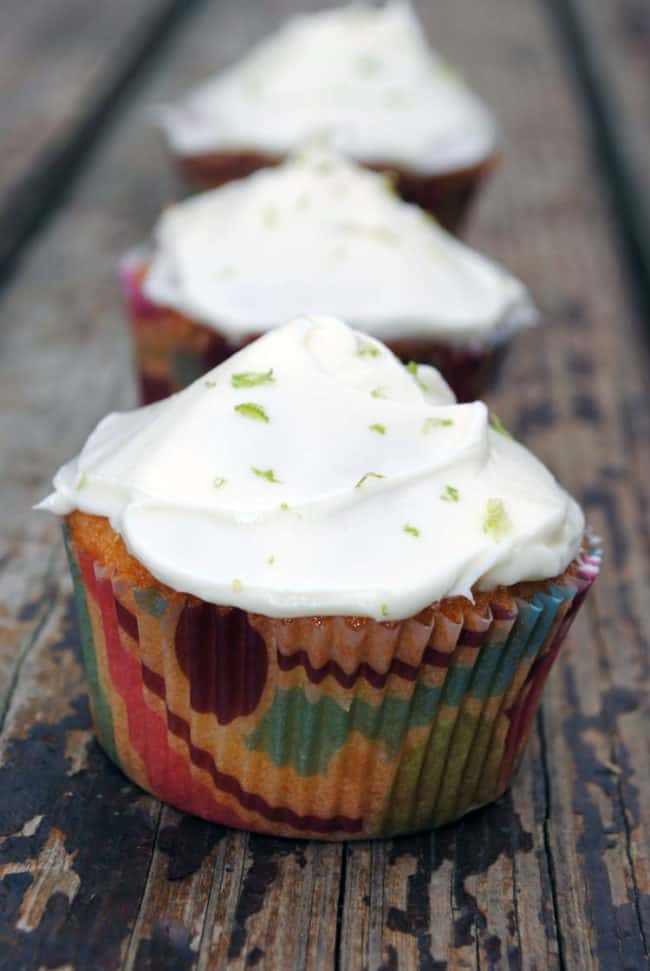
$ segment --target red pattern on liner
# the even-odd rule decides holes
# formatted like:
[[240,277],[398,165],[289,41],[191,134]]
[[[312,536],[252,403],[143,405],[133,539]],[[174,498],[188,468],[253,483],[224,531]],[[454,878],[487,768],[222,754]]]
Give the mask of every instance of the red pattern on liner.
[[[287,807],[271,805],[260,795],[245,790],[234,776],[219,770],[211,754],[191,741],[191,725],[168,708],[164,678],[130,655],[120,642],[117,602],[109,579],[96,580],[92,557],[82,552],[79,559],[84,582],[95,598],[100,608],[106,642],[111,680],[125,702],[130,742],[144,763],[150,787],[163,801],[182,806],[195,814],[209,818],[219,818],[224,824],[246,829],[254,829],[250,822],[244,821],[228,808],[216,802],[207,788],[191,776],[190,763],[208,773],[217,789],[236,798],[243,808],[257,813],[270,822],[289,825],[298,830],[327,834],[339,832],[352,835],[361,831],[364,819],[341,815],[322,817],[312,814],[300,815]],[[144,686],[166,704],[166,722],[147,705],[142,690]],[[186,744],[189,761],[178,755],[168,743],[168,731]],[[120,617],[130,625],[135,616],[120,605]]]
[[190,703],[193,710],[200,713],[214,713],[220,724],[228,724],[238,717],[249,715],[257,708],[267,679],[268,669],[267,651],[263,638],[249,623],[245,612],[235,608],[222,611],[208,603],[186,604],[181,613],[175,635],[175,649],[178,663],[190,686]]

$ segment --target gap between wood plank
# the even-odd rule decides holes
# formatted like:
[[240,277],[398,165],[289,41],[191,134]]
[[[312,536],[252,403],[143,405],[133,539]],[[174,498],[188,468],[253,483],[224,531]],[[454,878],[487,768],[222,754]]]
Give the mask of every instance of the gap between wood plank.
[[6,692],[0,698],[0,738],[2,737],[6,720],[22,669],[42,630],[56,608],[61,595],[60,588],[56,587],[48,589],[49,583],[62,566],[59,555],[60,550],[57,546],[52,548],[46,569],[42,579],[43,594],[40,610],[29,634],[25,636],[22,644],[18,649]]
[[[639,932],[646,955],[650,955],[649,943],[645,933],[643,915],[641,911],[639,883],[632,848],[631,830],[625,797],[619,775],[616,782],[615,790],[617,795],[625,839],[625,852],[630,870],[632,885],[634,910],[637,920]],[[592,630],[595,643],[597,644],[601,663],[607,673],[607,678],[610,691],[614,686],[610,665],[605,644],[600,629],[600,621],[597,611],[597,605],[592,601],[588,601],[585,606]],[[613,765],[620,769],[616,743],[619,734],[617,725],[613,722],[608,710],[608,705],[604,704],[602,708],[610,742],[610,759]]]
[[614,90],[583,17],[574,0],[541,0],[560,39],[561,46],[585,107],[594,155],[608,192],[612,222],[622,245],[622,261],[633,296],[642,316],[644,335],[650,345],[650,203],[645,194],[642,183],[626,148],[627,136],[624,124],[617,123],[617,118],[622,117]]
[[557,880],[549,829],[551,821],[551,788],[545,730],[543,704],[539,709],[536,719],[540,745],[540,762],[543,774],[545,808],[543,826],[543,841],[551,892],[551,896],[558,951],[559,971],[568,971],[565,959],[563,938],[559,914],[557,892]]
[[342,967],[341,960],[342,933],[346,887],[347,864],[348,854],[348,844],[344,843],[341,850],[341,861],[339,879],[339,889],[336,912],[336,931],[334,945],[334,966],[333,971],[341,971]]
[[43,154],[35,167],[27,173],[12,194],[12,201],[0,211],[0,287],[4,284],[15,270],[20,257],[32,239],[61,204],[90,152],[132,85],[159,52],[176,27],[202,0],[167,0],[158,13],[138,31],[140,36],[115,77],[100,86],[74,130],[62,144]]

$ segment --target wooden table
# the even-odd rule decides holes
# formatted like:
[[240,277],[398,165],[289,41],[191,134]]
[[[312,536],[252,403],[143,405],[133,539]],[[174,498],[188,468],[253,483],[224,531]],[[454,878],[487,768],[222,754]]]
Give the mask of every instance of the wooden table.
[[650,936],[650,761],[648,752],[650,448],[647,330],[650,307],[648,227],[643,218],[650,195],[650,13],[646,0],[491,0],[418,3],[432,37],[498,111],[505,137],[503,164],[482,198],[469,232],[470,241],[506,263],[528,282],[547,317],[543,330],[520,337],[493,400],[494,408],[580,498],[606,549],[605,569],[550,682],[529,750],[513,791],[496,805],[440,832],[386,842],[343,845],[276,840],[238,833],[178,814],[137,789],[110,764],[92,738],[69,581],[56,522],[29,510],[61,462],[75,453],[102,414],[135,402],[128,341],[114,269],[124,248],[145,236],[161,206],[178,192],[146,113],[150,105],[176,94],[243,50],[296,5],[298,0],[114,0],[109,4],[80,0],[2,1],[0,12],[2,167],[0,171],[0,267],[4,280],[0,358],[2,517],[0,528],[0,970],[5,971],[199,971],[228,968],[442,971],[446,969],[641,969],[647,967]]

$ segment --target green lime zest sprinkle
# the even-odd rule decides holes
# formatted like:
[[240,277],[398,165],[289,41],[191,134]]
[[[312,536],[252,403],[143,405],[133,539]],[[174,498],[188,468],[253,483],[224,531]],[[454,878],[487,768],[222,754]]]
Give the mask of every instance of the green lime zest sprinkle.
[[452,502],[458,502],[460,498],[459,490],[452,486],[446,484],[445,491],[439,496],[443,501]]
[[381,387],[379,387],[372,389],[371,394],[372,398],[384,398],[385,396],[383,391]]
[[377,423],[368,426],[370,430],[374,431],[384,436],[386,432],[386,428],[384,425]]
[[289,510],[289,506],[288,503],[284,502],[283,501],[280,505],[280,509],[283,511],[287,511]]
[[236,373],[231,375],[231,385],[235,388],[246,388],[256,386],[262,384],[274,382],[273,370],[272,368],[265,372],[248,371]]
[[416,527],[406,522],[403,527],[403,531],[417,538],[420,536],[420,530]]
[[251,419],[268,423],[270,420],[263,407],[257,403],[247,402],[235,406],[234,410],[244,417]]
[[382,603],[380,608],[382,617],[388,617],[389,615],[389,609],[387,604],[386,603]]
[[413,361],[409,361],[406,367],[407,371],[413,376],[419,386],[422,390],[427,391],[428,389],[427,385],[419,378],[418,373],[418,367],[417,363]]
[[76,491],[80,491],[86,487],[88,483],[88,479],[86,474],[84,472],[79,478],[76,485]]
[[396,195],[397,193],[396,187],[397,181],[397,173],[388,171],[390,172],[384,172],[380,177],[382,181],[383,187],[386,192],[391,195]]
[[361,343],[357,351],[357,356],[361,357],[368,356],[375,357],[379,356],[381,352],[377,347],[372,344],[368,343]]
[[219,489],[223,487],[226,483],[227,479],[220,477],[216,477],[213,481],[213,485],[215,489]]
[[278,210],[274,206],[270,205],[263,210],[263,222],[267,227],[271,228],[277,225],[279,221],[279,217]]
[[511,522],[505,510],[504,505],[502,500],[498,498],[491,498],[487,500],[486,511],[483,522],[483,531],[487,534],[491,535],[494,541],[498,542],[508,533],[511,528]]
[[398,234],[388,227],[384,226],[376,226],[374,227],[369,227],[367,231],[367,235],[379,241],[390,243],[398,242],[400,238]]
[[273,469],[262,469],[255,467],[251,467],[252,472],[257,476],[264,479],[269,482],[275,484],[281,484],[283,481],[277,478]]
[[275,562],[275,557],[274,555],[270,555],[267,560],[267,562],[269,565],[273,565]]
[[495,413],[490,413],[490,424],[493,430],[505,437],[510,438],[512,437],[508,430],[506,429],[501,420]]
[[423,422],[421,430],[423,434],[427,434],[432,429],[438,427],[449,427],[454,424],[453,419],[446,418],[446,419],[432,417],[428,417]]
[[355,486],[356,489],[362,488],[366,481],[371,478],[384,479],[385,475],[374,472],[367,472],[359,479]]
[[217,382],[212,380],[206,380],[204,383],[207,388],[213,388],[215,387]]
[[233,592],[240,592],[243,587],[242,581],[238,578],[234,578],[231,583],[231,588]]

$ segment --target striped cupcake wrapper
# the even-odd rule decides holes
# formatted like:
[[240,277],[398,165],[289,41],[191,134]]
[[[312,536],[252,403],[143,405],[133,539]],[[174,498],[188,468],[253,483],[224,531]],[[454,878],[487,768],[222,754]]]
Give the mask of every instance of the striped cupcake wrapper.
[[[120,279],[133,337],[141,399],[144,404],[152,403],[181,390],[236,352],[257,335],[252,333],[239,342],[230,341],[218,331],[193,321],[178,312],[152,303],[143,293],[142,282],[149,256],[146,247],[139,247],[127,254],[120,265]],[[412,360],[436,367],[443,375],[460,402],[478,400],[495,381],[509,349],[509,338],[488,342],[472,341],[457,343],[424,339],[403,338],[385,343],[404,362]]]
[[279,620],[205,603],[187,595],[163,593],[159,588],[135,588],[107,571],[66,537],[80,623],[91,705],[98,738],[110,757],[140,786],[180,809],[227,825],[278,835],[332,839],[370,838],[417,831],[447,823],[500,796],[511,782],[538,706],[541,690],[575,614],[598,573],[601,555],[594,541],[580,559],[577,571],[542,585],[528,599],[496,597],[484,611],[469,607],[459,623],[451,620],[437,605],[399,623],[340,617]]
[[134,345],[140,396],[143,404],[153,403],[183,389],[239,350],[248,340],[233,343],[211,328],[192,321],[174,310],[154,304],[144,295],[142,282],[149,255],[146,247],[138,247],[129,252],[120,264],[120,281],[129,319]]

